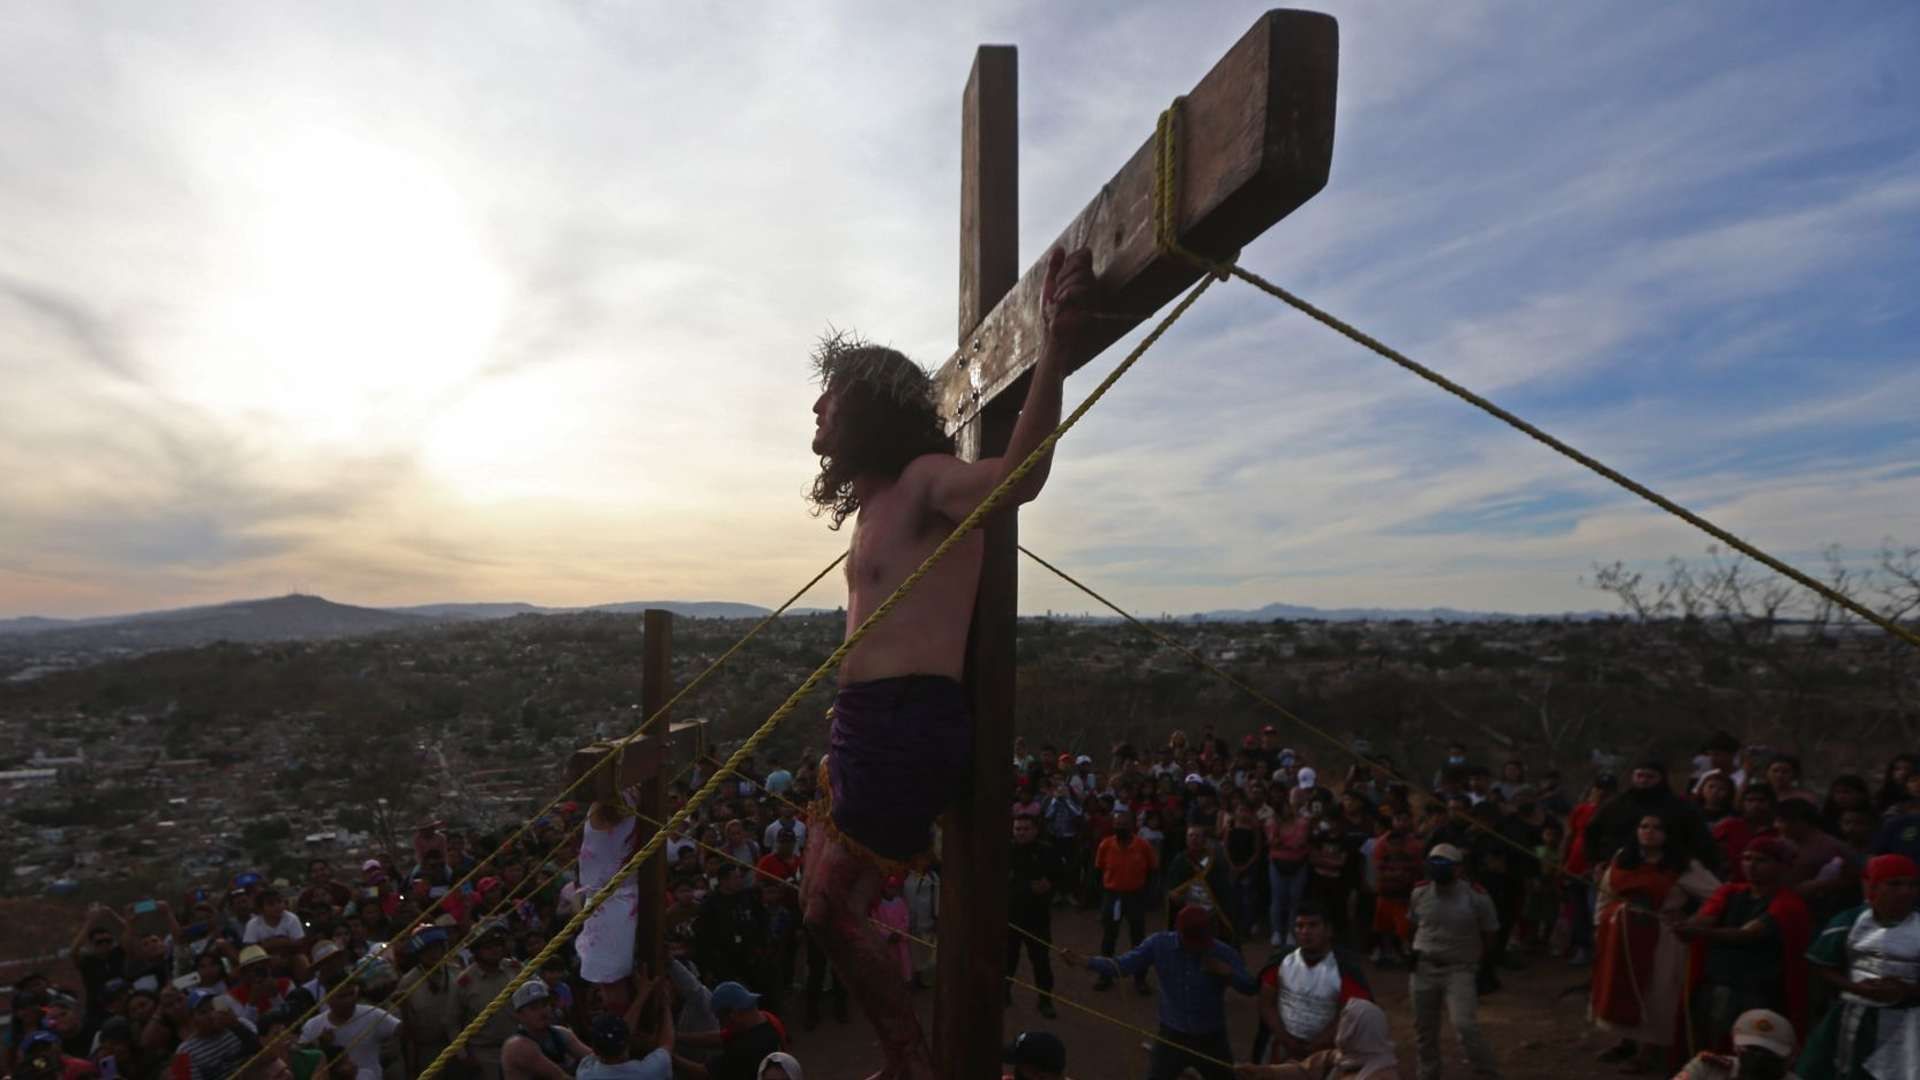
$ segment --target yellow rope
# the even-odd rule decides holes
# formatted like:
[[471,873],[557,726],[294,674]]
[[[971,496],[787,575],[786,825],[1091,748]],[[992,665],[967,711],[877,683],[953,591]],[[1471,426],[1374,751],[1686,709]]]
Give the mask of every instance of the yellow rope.
[[[560,879],[578,860],[578,845],[575,841],[571,855],[562,860],[538,886],[523,895],[517,895],[522,886],[536,879],[531,874],[525,877],[492,909],[482,917],[474,920],[469,930],[459,941],[450,943],[439,961],[428,967],[411,987],[390,998],[386,1004],[390,1012],[398,1008],[434,974],[477,940],[482,930],[520,899],[538,893]],[[577,836],[581,828],[570,829],[539,863],[547,867]],[[668,787],[683,777],[699,763],[692,760],[667,782]],[[345,1049],[347,1053],[376,1028],[369,1026]],[[630,807],[625,808],[637,818],[653,821]]]
[[[1035,991],[1115,1025],[1132,1031],[1156,1042],[1162,1043],[1209,1063],[1232,1068],[1232,1063],[1224,1062],[1173,1042],[1158,1033],[1101,1012],[1054,991],[1043,991],[1011,974],[1004,978],[1008,983]],[[798,891],[799,887],[795,882],[777,877],[755,865],[703,841],[695,840],[697,846],[728,861],[744,867],[761,877]],[[867,921],[889,934],[898,933],[903,939],[937,952],[937,942],[928,940],[906,931],[899,931],[869,915]],[[1063,954],[1069,950],[1043,939],[1010,922],[1010,928],[1041,944],[1051,952]],[[778,793],[768,792],[772,797],[781,798]],[[653,819],[642,818],[659,826]]]
[[[900,585],[842,642],[724,763],[726,770],[734,770],[763,743],[810,692],[861,642],[962,539],[976,529],[1046,457],[1055,445],[1192,305],[1214,279],[1203,278],[1108,375],[1070,415],[1060,422],[982,501]],[[635,855],[570,919],[531,962],[531,969],[544,962],[565,940],[575,935],[588,917],[658,849],[669,829],[679,826],[712,795],[719,774],[709,779]],[[522,970],[461,1032],[417,1080],[432,1080],[527,979],[531,970]]]
[[1184,98],[1178,98],[1162,113],[1156,129],[1156,182],[1154,192],[1155,243],[1162,252],[1177,255],[1221,278],[1231,274],[1291,306],[1333,330],[1539,442],[1589,470],[1874,625],[1916,647],[1920,647],[1920,634],[1881,614],[1570,445],[1489,400],[1408,357],[1287,290],[1229,260],[1224,262],[1188,250],[1178,243],[1180,116]]
[[[475,879],[488,865],[524,837],[537,821],[557,807],[616,756],[625,743],[637,738],[727,662],[743,647],[803,596],[847,557],[843,551],[806,584],[760,621],[635,729],[628,737],[617,741],[595,763],[528,819],[484,859],[477,860],[471,870],[451,885],[413,920],[385,944],[384,950],[392,950],[419,930],[431,924],[427,921],[436,909],[442,909],[446,900]],[[324,1009],[338,990],[337,985],[322,996],[290,1025],[296,1031]],[[241,1073],[254,1064],[264,1052],[264,1047],[234,1072]]]

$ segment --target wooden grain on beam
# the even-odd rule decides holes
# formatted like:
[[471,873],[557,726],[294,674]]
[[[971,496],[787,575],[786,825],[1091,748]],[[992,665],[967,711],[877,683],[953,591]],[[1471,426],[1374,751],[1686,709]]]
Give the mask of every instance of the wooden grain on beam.
[[[667,725],[670,732],[670,717],[661,713],[673,693],[671,664],[673,613],[662,609],[646,609],[643,616],[642,712],[655,725]],[[641,866],[635,879],[642,902],[636,908],[635,963],[656,974],[666,970],[665,933],[662,905],[667,892],[667,860],[664,850]],[[649,738],[639,752],[650,770],[638,792],[637,809],[645,817],[659,822],[667,820],[665,760],[666,738]],[[654,828],[643,821],[636,825],[642,843],[651,836]]]
[[[1338,48],[1337,22],[1325,14],[1280,9],[1266,13],[1188,94],[1183,114],[1182,185],[1179,214],[1181,245],[1214,257],[1229,257],[1322,189],[1329,175],[1334,130]],[[1091,247],[1095,271],[1108,295],[1104,306],[1124,317],[1105,321],[1095,352],[1106,347],[1197,280],[1200,272],[1184,259],[1157,255],[1153,229],[1154,141],[1151,135],[1055,242],[1063,247]],[[938,405],[950,431],[959,431],[985,402],[1013,393],[1036,358],[1041,336],[1039,297],[1045,269],[1044,253],[935,375]]]
[[[1017,513],[1002,513],[983,525],[985,548],[969,641],[966,673],[972,722],[972,756],[968,786],[943,820],[940,950],[936,973],[933,1045],[936,1072],[945,1080],[964,1080],[999,1075],[999,1053],[1003,1040],[1002,989],[1007,910],[1010,778],[1016,666],[1014,637],[1017,590]],[[963,95],[961,249],[959,333],[962,342],[1014,283],[1018,273],[1017,53],[1011,46],[981,46]],[[970,459],[1003,453],[1019,409],[1016,401],[997,402],[960,433],[961,455]]]
[[618,754],[615,761],[598,767],[588,785],[578,794],[590,800],[614,801],[618,791],[638,786],[657,774],[661,756],[648,736],[639,736],[613,741],[596,743],[576,750],[568,761],[568,779],[570,783],[578,780],[610,753]]

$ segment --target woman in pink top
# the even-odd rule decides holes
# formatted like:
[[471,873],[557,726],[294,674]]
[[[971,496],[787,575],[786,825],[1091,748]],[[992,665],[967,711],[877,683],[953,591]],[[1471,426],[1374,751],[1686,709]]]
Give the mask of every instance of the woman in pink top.
[[1309,877],[1307,862],[1311,844],[1311,821],[1302,813],[1276,808],[1276,815],[1266,822],[1270,894],[1269,905],[1270,945],[1282,947],[1290,938],[1295,913],[1303,896]]

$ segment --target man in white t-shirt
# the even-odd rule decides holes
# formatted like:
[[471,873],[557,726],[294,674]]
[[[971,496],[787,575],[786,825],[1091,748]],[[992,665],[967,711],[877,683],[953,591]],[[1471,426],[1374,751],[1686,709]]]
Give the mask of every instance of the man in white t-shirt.
[[381,1045],[384,1040],[396,1034],[402,1026],[401,1018],[380,1008],[359,1004],[360,985],[357,979],[350,979],[335,991],[326,1012],[308,1021],[301,1033],[301,1043],[317,1046],[324,1051],[340,1047],[346,1052],[356,1067],[356,1080],[382,1080]]
[[763,832],[762,850],[768,853],[776,850],[779,835],[783,832],[792,832],[795,839],[795,851],[805,851],[805,841],[807,832],[805,823],[796,818],[793,806],[789,803],[782,803],[776,820],[770,823]]
[[288,910],[284,896],[277,889],[267,888],[260,893],[257,900],[258,910],[248,921],[243,931],[242,945],[260,945],[271,954],[281,954],[294,950],[306,934],[300,918]]

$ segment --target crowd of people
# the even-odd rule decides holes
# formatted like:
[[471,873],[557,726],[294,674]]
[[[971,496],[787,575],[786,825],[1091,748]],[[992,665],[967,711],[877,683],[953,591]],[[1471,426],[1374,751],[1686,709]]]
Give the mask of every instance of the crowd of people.
[[[1598,770],[1579,791],[1521,758],[1479,763],[1457,743],[1427,783],[1416,783],[1363,743],[1319,768],[1269,726],[1232,744],[1212,729],[1172,733],[1163,747],[1113,746],[1102,771],[1088,754],[1016,748],[1014,898],[1021,900],[1034,866],[1052,866],[1048,903],[1016,902],[1014,924],[1046,940],[1050,907],[1074,903],[1099,909],[1103,955],[1085,961],[1102,991],[1129,977],[1144,995],[1150,971],[1160,977],[1161,1031],[1152,1077],[1226,1076],[1236,1043],[1217,1005],[1226,990],[1260,997],[1240,1076],[1325,1076],[1334,1065],[1302,1065],[1322,1053],[1385,1077],[1392,1048],[1360,1044],[1371,974],[1408,969],[1417,1076],[1441,1076],[1443,1024],[1451,1026],[1474,1075],[1498,1076],[1498,1054],[1479,1030],[1478,998],[1501,989],[1501,972],[1552,957],[1589,974],[1589,1017],[1614,1038],[1600,1060],[1625,1072],[1711,1077],[1920,1077],[1920,869],[1920,773],[1911,754],[1891,756],[1874,784],[1855,774],[1833,777],[1822,796],[1805,785],[1798,758],[1715,732],[1677,782],[1662,761],[1643,761],[1620,778]],[[1038,946],[1028,948],[1045,1011],[1054,975]],[[1263,939],[1271,951],[1252,978],[1239,960]],[[1123,925],[1131,951],[1115,956]]]
[[[1658,761],[1589,777],[1578,791],[1520,758],[1480,763],[1460,744],[1423,784],[1363,744],[1339,755],[1296,752],[1270,726],[1233,744],[1209,727],[1144,749],[1119,744],[1102,755],[1015,745],[1006,963],[1052,1018],[1057,981],[1085,972],[1086,990],[1156,995],[1159,1020],[1150,1077],[1393,1078],[1404,1074],[1372,986],[1405,970],[1415,1037],[1408,1076],[1440,1077],[1448,1026],[1474,1075],[1498,1076],[1500,1052],[1481,1034],[1477,1005],[1513,968],[1554,961],[1587,974],[1589,1015],[1613,1040],[1602,1060],[1625,1071],[1715,1078],[1920,1076],[1920,869],[1920,772],[1908,754],[1892,758],[1875,782],[1843,775],[1812,791],[1793,757],[1715,734],[1681,780]],[[297,884],[256,873],[121,910],[91,907],[72,944],[73,986],[41,974],[16,980],[5,1043],[9,1075],[33,1079],[221,1080],[230,1076],[379,1080],[423,1073],[622,864],[650,830],[619,800],[560,806],[509,845],[436,822],[419,830],[409,860],[368,859],[352,874],[316,858]],[[747,768],[728,776],[688,825],[666,836],[665,972],[634,965],[639,889],[630,878],[445,1064],[455,1078],[803,1080],[795,1048],[820,1024],[848,1022],[847,993],[802,925],[798,898],[816,770]],[[928,985],[938,956],[940,873],[935,853],[897,867],[871,905],[870,923],[896,956],[902,994]],[[1027,1031],[1005,1048],[1009,1078],[1057,1080],[1067,1067],[1058,1032]],[[1102,945],[1085,957],[1053,942],[1057,912],[1095,911]],[[1256,999],[1254,1030],[1228,1030],[1226,993]],[[674,791],[682,800],[705,778],[697,771]]]

